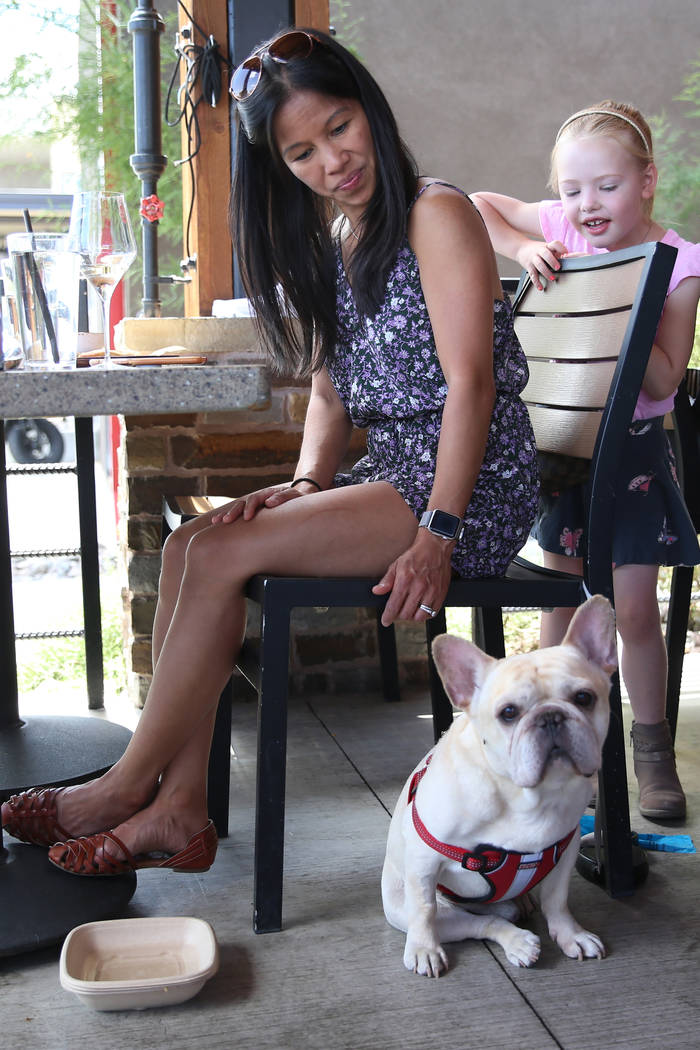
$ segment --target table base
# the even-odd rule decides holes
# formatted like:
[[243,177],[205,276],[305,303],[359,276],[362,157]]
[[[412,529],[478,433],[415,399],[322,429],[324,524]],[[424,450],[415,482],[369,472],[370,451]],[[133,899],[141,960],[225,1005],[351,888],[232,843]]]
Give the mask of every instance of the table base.
[[[111,878],[91,879],[71,876],[53,867],[48,860],[47,849],[0,838],[0,899],[3,903],[0,921],[0,956],[18,954],[39,949],[58,943],[77,925],[121,915],[136,889],[136,875],[132,873]],[[19,725],[0,729],[0,801],[27,788],[76,783],[96,777],[113,765],[123,754],[132,734],[125,727],[96,717],[40,716],[27,718]]]
[[63,716],[33,716],[22,720],[20,725],[0,728],[0,801],[26,788],[75,783],[91,779],[105,771],[121,757],[131,737],[131,732],[122,726],[97,717]]
[[81,878],[67,874],[53,867],[47,857],[46,848],[13,842],[0,849],[0,898],[3,902],[3,912],[0,924],[0,957],[38,950],[60,942],[75,927],[84,923],[112,918],[121,915],[135,891],[137,882],[135,873],[106,878]]

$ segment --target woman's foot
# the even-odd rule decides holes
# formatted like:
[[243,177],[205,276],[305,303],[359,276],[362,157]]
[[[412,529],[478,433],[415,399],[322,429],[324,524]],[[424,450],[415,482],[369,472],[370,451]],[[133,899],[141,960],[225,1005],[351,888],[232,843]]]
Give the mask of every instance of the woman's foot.
[[21,841],[46,846],[74,837],[92,834],[127,819],[148,802],[153,792],[144,795],[131,789],[125,794],[116,784],[111,770],[99,778],[86,784],[55,788],[31,789],[14,796],[2,805],[2,826],[11,835]]
[[196,809],[186,810],[180,807],[166,812],[161,804],[154,803],[113,828],[113,833],[127,848],[132,855],[138,855],[154,852],[161,852],[166,855],[174,854],[185,848],[191,837],[201,831],[208,821],[207,812]]
[[54,843],[65,839],[70,834],[60,823],[57,816],[57,797],[65,788],[45,788],[28,790],[12,796],[1,805],[2,828],[9,834],[20,841],[41,846],[50,846]]
[[217,837],[212,822],[201,812],[177,810],[177,817],[164,813],[161,807],[151,805],[115,827],[109,832],[84,836],[54,845],[49,852],[49,859],[56,865],[75,874],[116,874],[145,867],[171,867],[177,870],[204,871],[210,866],[216,853]]
[[169,869],[183,873],[200,873],[209,870],[216,856],[218,839],[213,822],[209,820],[205,826],[189,838],[184,847],[175,853],[156,851],[133,855],[126,845],[114,833],[106,832],[58,843],[51,847],[48,854],[50,862],[67,873],[85,876],[114,876],[149,868]]

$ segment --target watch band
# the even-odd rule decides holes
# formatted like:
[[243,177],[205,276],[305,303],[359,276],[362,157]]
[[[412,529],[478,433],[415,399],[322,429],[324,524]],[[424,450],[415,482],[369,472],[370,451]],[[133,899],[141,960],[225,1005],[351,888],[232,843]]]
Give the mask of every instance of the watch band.
[[461,539],[464,526],[462,517],[439,510],[427,510],[422,515],[419,522],[419,527],[425,528],[435,535],[447,540],[457,540]]

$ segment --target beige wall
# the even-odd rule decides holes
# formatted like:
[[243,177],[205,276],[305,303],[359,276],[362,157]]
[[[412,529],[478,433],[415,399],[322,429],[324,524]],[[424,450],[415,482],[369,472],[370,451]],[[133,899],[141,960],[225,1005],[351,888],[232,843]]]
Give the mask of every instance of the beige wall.
[[[546,187],[549,152],[558,126],[572,111],[607,97],[633,102],[646,115],[682,111],[673,100],[700,49],[700,3],[696,0],[591,0],[571,4],[558,0],[489,0],[479,3],[461,0],[349,0],[349,17],[356,20],[353,39],[360,55],[381,83],[396,113],[403,135],[416,154],[422,172],[446,178],[469,190],[490,189],[534,201],[551,195]],[[341,19],[338,40],[346,40]],[[331,0],[331,21],[338,12]]]

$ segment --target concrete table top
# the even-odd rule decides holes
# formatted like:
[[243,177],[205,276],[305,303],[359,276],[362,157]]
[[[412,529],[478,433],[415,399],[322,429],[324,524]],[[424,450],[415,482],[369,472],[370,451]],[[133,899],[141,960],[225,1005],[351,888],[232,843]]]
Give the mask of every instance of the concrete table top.
[[265,408],[269,399],[269,384],[265,368],[260,364],[174,365],[92,367],[67,370],[26,371],[22,369],[0,372],[0,418],[114,415],[228,411],[236,409]]

